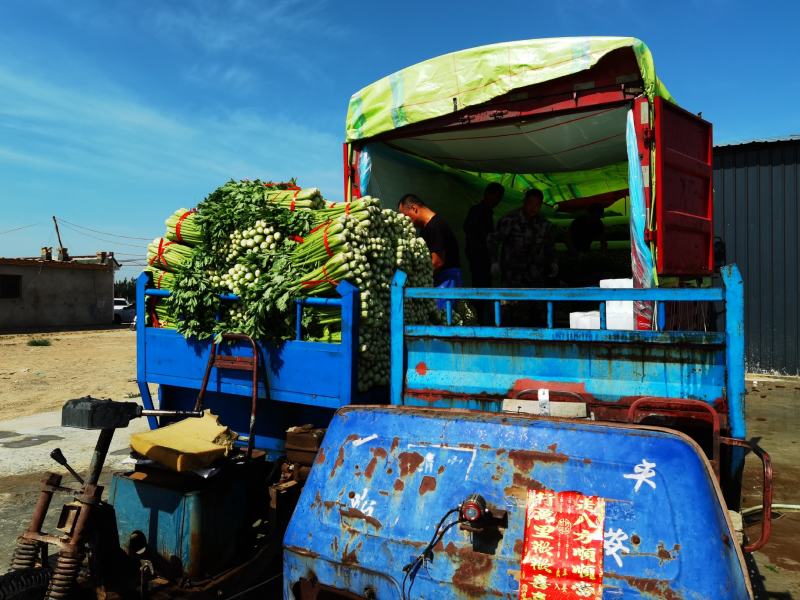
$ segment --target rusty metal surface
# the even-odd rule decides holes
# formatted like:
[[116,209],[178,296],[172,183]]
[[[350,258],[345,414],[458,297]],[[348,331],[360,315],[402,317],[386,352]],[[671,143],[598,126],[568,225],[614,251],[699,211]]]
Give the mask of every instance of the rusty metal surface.
[[[442,515],[472,494],[481,494],[491,506],[508,512],[507,528],[496,529],[489,535],[452,527],[433,548],[433,557],[416,573],[411,597],[517,598],[526,498],[529,490],[575,491],[606,498],[604,582],[607,597],[746,598],[751,593],[739,549],[723,540],[733,538],[713,471],[694,443],[681,435],[654,428],[544,419],[460,410],[388,407],[349,407],[340,410],[329,429],[284,540],[284,597],[301,578],[359,595],[372,588],[378,598],[399,598],[404,566],[423,550]],[[623,547],[614,547],[615,535]]]
[[[236,333],[222,334],[220,343],[227,342],[231,343],[238,342],[242,345],[248,344],[252,353],[248,356],[227,356],[218,353],[219,344],[216,340],[212,341],[209,355],[199,392],[194,407],[194,411],[201,411],[203,407],[203,401],[207,391],[212,368],[216,368],[219,374],[220,369],[249,371],[251,376],[251,385],[250,389],[251,403],[247,441],[247,459],[252,458],[255,441],[255,434],[258,398],[259,364],[259,352],[256,343],[250,336]],[[266,400],[270,400],[268,381],[264,381]]]

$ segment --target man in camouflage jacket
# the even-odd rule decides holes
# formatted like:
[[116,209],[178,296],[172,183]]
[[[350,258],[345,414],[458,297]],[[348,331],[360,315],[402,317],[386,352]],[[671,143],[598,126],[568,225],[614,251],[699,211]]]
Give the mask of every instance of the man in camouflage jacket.
[[533,188],[526,192],[522,207],[512,211],[499,220],[493,233],[489,236],[488,244],[493,264],[491,273],[495,276],[500,275],[501,286],[519,288],[546,287],[549,280],[555,278],[559,272],[555,252],[555,230],[553,225],[539,213],[543,202],[543,195],[540,190]]

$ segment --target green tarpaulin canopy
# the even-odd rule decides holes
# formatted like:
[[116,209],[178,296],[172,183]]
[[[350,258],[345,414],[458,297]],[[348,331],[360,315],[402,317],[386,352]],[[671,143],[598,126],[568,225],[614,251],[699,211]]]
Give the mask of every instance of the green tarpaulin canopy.
[[461,109],[480,104],[516,89],[548,81],[589,69],[610,52],[627,47],[634,52],[643,80],[646,94],[651,97],[658,95],[670,98],[666,89],[656,76],[651,52],[641,40],[629,37],[575,37],[527,40],[494,44],[450,53],[413,65],[379,80],[352,95],[347,114],[346,141],[364,140],[394,129],[452,113],[454,108]]
[[[628,186],[627,153],[625,138],[626,106],[601,107],[572,114],[541,115],[526,121],[504,122],[473,128],[450,128],[445,131],[394,136],[388,141],[375,141],[375,136],[452,113],[455,105],[459,110],[479,105],[515,90],[589,70],[608,54],[628,47],[638,66],[645,95],[671,97],[656,75],[651,54],[645,43],[631,37],[578,37],[529,40],[488,45],[443,55],[409,67],[381,79],[352,95],[346,122],[346,141],[363,145],[368,167],[362,178],[362,192],[376,194],[379,186],[390,199],[402,192],[401,188],[412,189],[435,201],[440,194],[430,192],[443,185],[433,185],[433,174],[457,180],[446,187],[457,187],[467,205],[479,199],[482,187],[490,181],[500,181],[511,193],[506,202],[515,203],[515,195],[534,185],[543,191],[548,204],[625,190]],[[613,209],[626,214],[627,204],[621,200]],[[450,204],[457,200],[452,196],[445,201]]]

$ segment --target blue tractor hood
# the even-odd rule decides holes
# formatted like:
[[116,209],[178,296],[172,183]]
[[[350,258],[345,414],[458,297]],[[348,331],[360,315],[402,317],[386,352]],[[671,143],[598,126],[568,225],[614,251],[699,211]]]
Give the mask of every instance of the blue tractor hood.
[[660,428],[544,418],[507,413],[400,407],[347,406],[336,412],[284,539],[284,598],[299,598],[316,593],[324,597],[401,598],[406,566],[422,553],[443,516],[473,494],[481,494],[495,515],[504,514],[508,521],[488,535],[458,525],[448,529],[411,580],[405,577],[407,598],[518,598],[529,490],[571,491],[605,499],[604,548],[602,559],[602,598],[644,597],[738,599],[752,597],[739,545],[733,532],[714,473],[699,447],[685,435]]

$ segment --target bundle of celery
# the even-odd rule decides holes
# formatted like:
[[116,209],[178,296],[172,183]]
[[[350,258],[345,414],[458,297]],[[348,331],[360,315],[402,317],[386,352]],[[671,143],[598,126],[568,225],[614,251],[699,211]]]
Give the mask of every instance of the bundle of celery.
[[180,208],[167,218],[165,222],[167,229],[164,237],[169,240],[190,246],[194,246],[200,243],[203,239],[202,230],[198,222],[195,210]]
[[193,256],[193,252],[192,248],[164,238],[157,238],[147,246],[147,262],[151,266],[161,270],[175,272],[180,270],[189,264]]
[[171,272],[162,270],[152,267],[147,267],[145,271],[150,272],[152,277],[152,287],[159,289],[165,289],[170,290],[174,288],[177,278],[175,274]]
[[145,314],[148,326],[163,328],[176,328],[176,323],[167,305],[163,299],[155,298],[151,298]]
[[302,189],[292,184],[288,189],[265,189],[263,193],[264,199],[290,210],[317,209],[324,207],[325,202],[318,188],[310,188]]

